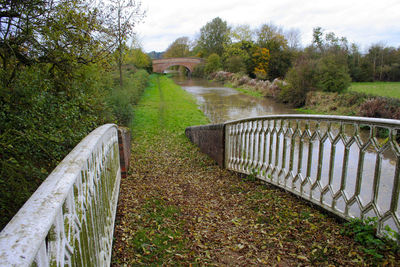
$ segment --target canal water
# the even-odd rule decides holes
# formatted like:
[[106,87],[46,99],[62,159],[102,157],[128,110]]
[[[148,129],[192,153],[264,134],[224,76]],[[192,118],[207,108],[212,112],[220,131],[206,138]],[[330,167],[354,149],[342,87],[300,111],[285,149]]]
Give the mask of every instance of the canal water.
[[202,79],[188,79],[180,77],[175,77],[174,81],[178,84],[185,90],[190,93],[195,97],[200,108],[212,123],[220,123],[233,120],[259,116],[279,114],[291,114],[298,113],[294,110],[289,108],[282,104],[274,102],[273,100],[266,98],[261,99],[241,93],[231,88],[224,87],[219,83],[212,82]]
[[[284,105],[267,98],[258,98],[241,93],[231,88],[224,87],[219,83],[210,82],[203,79],[188,79],[180,77],[174,77],[174,81],[184,89],[195,97],[200,108],[212,123],[219,123],[246,118],[260,116],[280,114],[293,114],[298,112]],[[364,156],[364,163],[362,172],[362,176],[360,197],[361,205],[366,205],[376,198],[378,208],[382,213],[390,209],[392,192],[395,181],[398,177],[397,166],[397,158],[393,151],[389,150],[378,155],[372,146],[365,150]],[[358,165],[358,157],[359,151],[356,146],[352,146],[348,151],[349,157],[347,164],[348,176],[345,193],[350,195],[354,194]],[[332,146],[328,144],[329,138],[325,142],[324,147],[330,148],[323,151],[323,166],[321,176],[321,183],[327,184],[329,175],[330,157]],[[336,164],[333,170],[333,180],[331,186],[338,189],[340,184],[342,169],[341,164]],[[339,142],[335,146],[335,162],[343,162],[343,156],[346,150],[345,145]],[[380,161],[381,166],[379,169],[380,174],[377,182],[380,185],[374,185],[375,167],[377,161]],[[361,133],[361,139],[368,138],[369,132]],[[372,209],[366,215],[373,217],[377,215]],[[297,141],[294,150],[297,155],[299,152],[299,145]],[[360,208],[358,207],[353,211],[355,216],[360,214]],[[318,151],[316,150],[311,152],[314,158],[318,158]],[[394,223],[392,219],[387,223],[393,228]],[[316,173],[316,168],[312,168],[311,173]],[[335,129],[332,129],[334,135],[336,136]],[[373,196],[375,190],[377,195]],[[301,169],[306,170],[305,166]]]

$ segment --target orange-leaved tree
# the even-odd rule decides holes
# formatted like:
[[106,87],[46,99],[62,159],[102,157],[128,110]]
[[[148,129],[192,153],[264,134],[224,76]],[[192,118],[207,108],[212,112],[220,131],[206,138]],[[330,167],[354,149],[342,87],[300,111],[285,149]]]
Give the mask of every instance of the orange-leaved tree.
[[269,60],[270,62],[270,53],[268,49],[267,48],[255,47],[254,50],[252,57],[255,66],[254,69],[254,73],[258,79],[267,79]]

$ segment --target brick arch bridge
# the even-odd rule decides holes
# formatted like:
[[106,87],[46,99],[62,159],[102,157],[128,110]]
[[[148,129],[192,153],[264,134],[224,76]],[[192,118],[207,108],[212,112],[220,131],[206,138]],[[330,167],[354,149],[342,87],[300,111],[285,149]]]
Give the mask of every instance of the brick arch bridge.
[[152,62],[153,68],[153,72],[162,73],[167,69],[170,67],[175,66],[182,66],[186,67],[189,71],[190,73],[193,72],[195,66],[203,62],[204,62],[204,60],[200,58],[167,58],[165,59],[154,59]]

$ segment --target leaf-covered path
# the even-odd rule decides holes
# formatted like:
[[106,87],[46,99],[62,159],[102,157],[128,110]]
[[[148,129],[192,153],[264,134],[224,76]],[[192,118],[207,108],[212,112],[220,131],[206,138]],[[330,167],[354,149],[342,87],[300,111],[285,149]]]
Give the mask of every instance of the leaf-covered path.
[[[170,266],[174,265],[261,266],[356,266],[367,264],[369,260],[358,244],[351,239],[340,234],[341,225],[334,219],[312,208],[299,199],[281,190],[221,169],[186,139],[183,132],[186,126],[206,123],[206,120],[189,95],[165,77],[152,76],[152,81],[137,109],[133,129],[132,159],[130,175],[122,181],[118,206],[113,253],[113,266],[160,265]],[[391,255],[387,255],[385,261],[394,263],[396,259]]]

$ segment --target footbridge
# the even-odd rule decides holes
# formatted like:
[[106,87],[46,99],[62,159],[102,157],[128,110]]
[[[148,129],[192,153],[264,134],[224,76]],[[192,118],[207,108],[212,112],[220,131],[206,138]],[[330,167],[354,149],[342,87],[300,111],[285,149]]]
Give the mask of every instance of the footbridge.
[[275,115],[234,121],[220,124],[190,127],[186,129],[186,134],[191,141],[199,146],[200,150],[214,158],[220,166],[233,171],[254,176],[261,180],[286,190],[344,219],[375,217],[378,223],[378,235],[384,235],[386,225],[399,234],[400,230],[400,149],[399,145],[400,135],[400,120],[337,116],[295,115]]
[[169,68],[173,66],[182,66],[186,67],[189,71],[189,73],[193,72],[195,66],[199,64],[204,62],[204,59],[191,57],[187,57],[183,58],[174,58],[156,59],[152,61],[153,68],[153,72],[160,73],[162,73]]
[[[383,119],[336,116],[292,115],[277,115],[247,119],[212,125],[194,126],[186,129],[186,135],[206,153],[215,159],[220,166],[239,173],[250,174],[266,182],[282,188],[344,219],[377,217],[379,235],[384,235],[386,225],[398,233],[400,229],[400,171],[400,152],[399,141],[400,121]],[[114,225],[120,182],[126,175],[130,152],[130,133],[110,123],[96,129],[77,145],[49,176],[9,223],[0,234],[0,266],[110,266]]]

